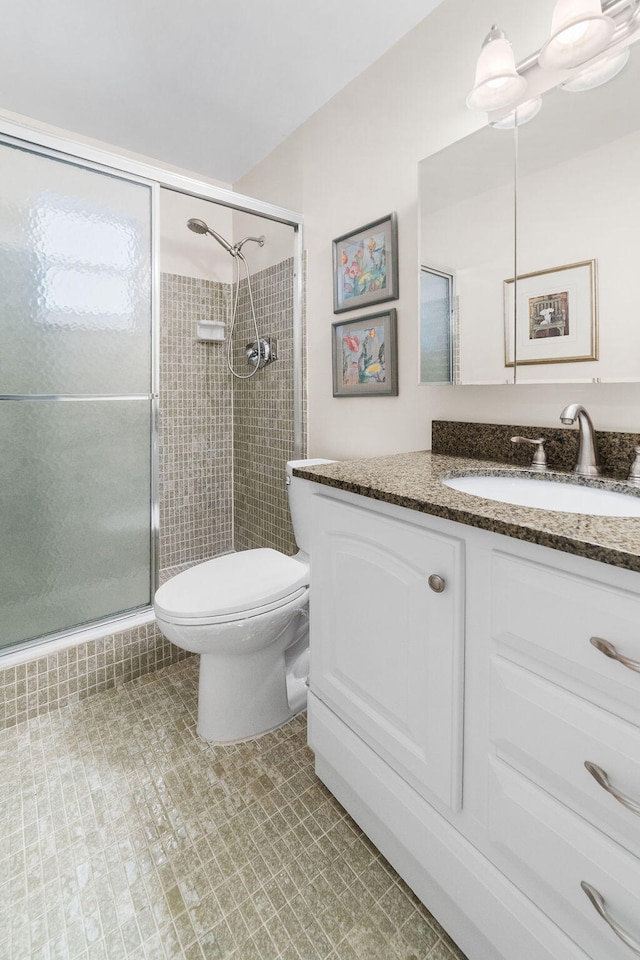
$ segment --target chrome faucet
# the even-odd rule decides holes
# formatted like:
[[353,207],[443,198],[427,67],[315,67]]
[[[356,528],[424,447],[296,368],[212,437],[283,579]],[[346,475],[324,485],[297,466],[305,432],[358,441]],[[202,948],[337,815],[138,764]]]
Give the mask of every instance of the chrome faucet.
[[560,416],[561,423],[569,425],[578,421],[579,433],[579,448],[577,461],[573,472],[580,476],[589,477],[598,476],[601,472],[597,450],[595,433],[592,422],[585,408],[577,403],[571,403],[563,410]]

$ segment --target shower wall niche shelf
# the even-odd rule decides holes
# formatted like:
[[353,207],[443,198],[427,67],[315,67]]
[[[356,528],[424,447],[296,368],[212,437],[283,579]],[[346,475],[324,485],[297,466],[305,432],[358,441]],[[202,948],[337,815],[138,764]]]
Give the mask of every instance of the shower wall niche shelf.
[[200,341],[215,341],[222,342],[225,338],[225,323],[221,321],[207,320],[197,321],[197,329],[196,338]]

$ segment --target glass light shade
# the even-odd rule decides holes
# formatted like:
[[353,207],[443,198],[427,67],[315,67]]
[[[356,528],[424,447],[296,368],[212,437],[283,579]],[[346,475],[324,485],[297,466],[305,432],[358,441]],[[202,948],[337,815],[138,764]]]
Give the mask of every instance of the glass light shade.
[[557,0],[552,17],[551,36],[540,52],[539,59],[540,66],[546,69],[569,69],[585,62],[605,49],[614,32],[615,23],[612,18],[603,14],[601,0]]
[[511,45],[503,32],[494,26],[485,39],[477,64],[474,88],[468,96],[466,102],[469,108],[488,112],[506,107],[518,100],[522,95],[526,87],[526,80],[518,74]]
[[518,105],[517,108],[501,119],[490,123],[491,126],[496,129],[512,129],[516,126],[521,126],[534,118],[540,111],[542,104],[542,97],[537,97]]
[[561,89],[568,92],[581,92],[593,89],[606,83],[622,71],[629,58],[630,52],[627,48],[622,51],[600,60],[588,66],[574,78],[561,85]]

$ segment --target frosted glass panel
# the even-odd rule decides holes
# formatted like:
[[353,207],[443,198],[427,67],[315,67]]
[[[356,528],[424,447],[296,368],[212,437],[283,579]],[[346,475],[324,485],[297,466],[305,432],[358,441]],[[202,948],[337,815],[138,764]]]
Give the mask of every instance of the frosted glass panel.
[[148,604],[151,598],[150,571],[150,403],[143,400],[85,401],[81,402],[9,401],[0,402],[0,589],[0,647]]
[[0,143],[0,394],[133,394],[150,392],[151,258],[151,190],[147,186]]

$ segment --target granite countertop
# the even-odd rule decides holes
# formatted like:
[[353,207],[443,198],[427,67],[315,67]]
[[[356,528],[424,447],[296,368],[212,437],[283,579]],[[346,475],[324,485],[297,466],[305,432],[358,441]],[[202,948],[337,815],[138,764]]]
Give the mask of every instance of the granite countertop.
[[457,491],[444,485],[441,480],[452,476],[473,475],[522,476],[554,479],[563,482],[594,486],[640,496],[640,490],[623,481],[578,478],[573,474],[557,471],[537,473],[519,467],[513,468],[502,463],[476,460],[420,451],[383,457],[338,462],[293,470],[295,475],[346,491],[566,552],[635,571],[640,572],[640,518],[623,518],[573,514],[513,505],[485,499]]

